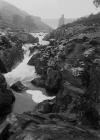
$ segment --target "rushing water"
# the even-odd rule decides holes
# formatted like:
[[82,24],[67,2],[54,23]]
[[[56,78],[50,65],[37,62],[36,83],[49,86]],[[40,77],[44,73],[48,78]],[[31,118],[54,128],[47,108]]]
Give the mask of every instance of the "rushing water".
[[39,44],[44,45],[49,45],[49,41],[44,41],[43,39],[46,35],[48,33],[31,33],[34,37],[38,37],[39,39]]
[[[36,50],[30,57],[30,52],[29,48],[34,46],[31,45],[33,44],[26,44],[22,47],[24,50],[24,60],[14,69],[10,72],[4,75],[9,86],[10,86],[17,82],[18,81],[20,81],[29,88],[27,91],[22,94],[18,93],[16,93],[14,92],[16,99],[15,105],[14,108],[14,112],[19,113],[26,112],[24,111],[29,111],[33,109],[33,105],[35,105],[35,103],[39,103],[45,100],[49,99],[53,99],[55,97],[49,97],[43,94],[44,91],[45,93],[45,90],[38,88],[34,87],[30,82],[32,80],[38,77],[40,77],[36,74],[35,69],[35,68],[36,67],[27,65],[28,61],[30,60],[33,55],[37,53]],[[34,36],[39,38],[39,43],[43,45],[49,44],[49,42],[46,42],[42,40],[44,36],[44,33],[42,37],[42,34],[36,34],[35,32],[35,36],[33,33]]]

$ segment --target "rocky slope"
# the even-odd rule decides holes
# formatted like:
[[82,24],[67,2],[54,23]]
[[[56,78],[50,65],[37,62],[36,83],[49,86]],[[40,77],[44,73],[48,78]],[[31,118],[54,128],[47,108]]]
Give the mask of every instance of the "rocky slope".
[[72,23],[70,23],[61,27],[57,29],[52,32],[45,38],[46,40],[54,38],[54,39],[59,40],[68,40],[72,38],[82,37],[85,36],[90,37],[90,38],[94,36],[95,38],[97,35],[97,38],[100,34],[100,27],[99,29],[100,23],[100,13],[97,13],[99,14],[93,15],[91,14],[90,16],[81,18],[76,21]]
[[23,60],[24,56],[24,51],[23,53],[22,45],[26,43],[33,43],[33,44],[39,41],[38,40],[38,39],[33,37],[33,36],[27,33],[23,32],[20,33],[16,32],[11,32],[13,33],[8,32],[7,34],[3,35],[1,33],[0,38],[0,72],[2,73],[6,73],[10,71]]

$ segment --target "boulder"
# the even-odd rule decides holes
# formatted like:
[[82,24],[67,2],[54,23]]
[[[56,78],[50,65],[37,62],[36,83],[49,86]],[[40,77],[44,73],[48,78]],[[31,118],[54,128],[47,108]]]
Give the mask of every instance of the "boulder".
[[38,112],[45,114],[47,114],[53,112],[53,108],[55,101],[55,99],[51,99],[53,100],[46,100],[41,103],[40,103],[35,107],[35,111]]
[[5,65],[1,59],[0,62],[0,72],[3,73],[7,73],[7,69]]
[[40,41],[38,40],[40,39],[36,38],[30,34],[29,33],[21,32],[23,33],[18,33],[14,36],[13,37],[17,40],[19,40],[23,43],[33,43],[31,44],[37,43]]
[[5,80],[4,76],[0,74],[0,119],[4,119],[9,113],[11,113],[14,101],[15,101],[15,98],[12,92],[7,86],[6,80]]
[[39,60],[40,54],[38,53],[34,55],[33,55],[30,60],[29,59],[28,65],[35,66],[36,66],[36,65]]
[[10,87],[12,89],[17,92],[22,92],[28,89],[28,88],[23,85],[19,80],[18,82],[17,82]]
[[0,60],[1,68],[1,72],[4,73],[11,71],[13,68],[14,67],[23,60],[24,57],[22,47],[22,43],[13,42],[9,36],[10,35],[6,35],[4,36],[0,36]]
[[31,83],[36,86],[39,87],[44,88],[45,86],[45,80],[41,78],[37,78],[33,80],[32,79]]
[[45,81],[45,88],[47,92],[48,95],[53,96],[51,95],[56,95],[60,89],[61,87],[61,82],[62,78],[60,72],[57,70],[51,69],[53,68],[48,68],[47,73],[47,77]]

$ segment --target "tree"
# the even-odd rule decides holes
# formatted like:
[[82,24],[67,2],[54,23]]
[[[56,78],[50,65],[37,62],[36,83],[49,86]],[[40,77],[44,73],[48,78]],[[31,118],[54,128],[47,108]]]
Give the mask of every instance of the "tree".
[[97,8],[100,7],[100,0],[94,0],[93,2],[94,4]]

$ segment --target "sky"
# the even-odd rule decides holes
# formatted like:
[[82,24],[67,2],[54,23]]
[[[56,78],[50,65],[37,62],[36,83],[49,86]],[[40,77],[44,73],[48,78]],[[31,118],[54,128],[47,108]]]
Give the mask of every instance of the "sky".
[[63,13],[66,18],[76,18],[88,15],[92,13],[96,13],[96,12],[100,11],[100,9],[96,9],[96,7],[92,4],[93,0],[4,0],[10,3],[27,12],[30,14],[37,16],[40,16],[42,18],[59,18]]

